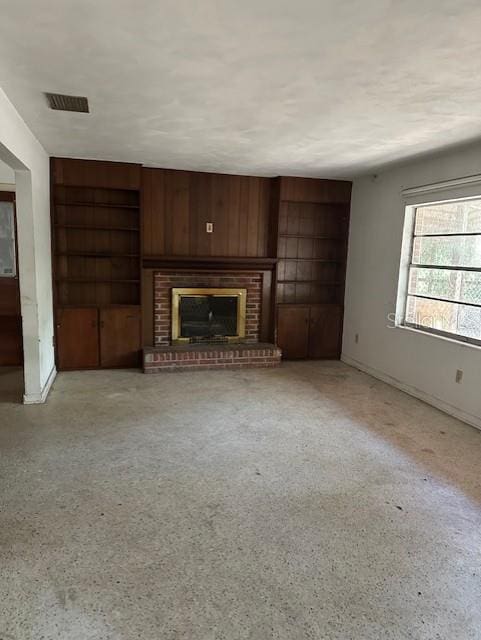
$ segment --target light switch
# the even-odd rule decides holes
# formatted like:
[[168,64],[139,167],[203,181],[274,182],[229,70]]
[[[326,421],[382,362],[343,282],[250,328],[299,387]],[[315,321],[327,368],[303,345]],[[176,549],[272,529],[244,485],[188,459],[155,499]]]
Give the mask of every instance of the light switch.
[[213,233],[213,223],[211,222],[207,222],[206,225],[206,232],[209,233]]

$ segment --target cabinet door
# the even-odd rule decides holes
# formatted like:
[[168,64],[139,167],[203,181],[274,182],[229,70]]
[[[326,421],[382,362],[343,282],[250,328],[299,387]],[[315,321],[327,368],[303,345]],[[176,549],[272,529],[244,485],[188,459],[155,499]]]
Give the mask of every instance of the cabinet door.
[[277,313],[277,343],[283,353],[284,359],[299,359],[306,358],[308,354],[309,320],[309,306],[279,306]]
[[99,364],[98,312],[96,308],[59,308],[56,313],[57,321],[56,328],[58,363],[59,369],[71,369],[96,368]]
[[101,367],[138,367],[139,363],[141,345],[140,330],[140,308],[118,307],[101,309],[100,314],[100,339]]
[[342,314],[342,305],[327,304],[312,306],[310,312],[309,341],[309,357],[314,358],[336,359],[340,358],[341,344]]

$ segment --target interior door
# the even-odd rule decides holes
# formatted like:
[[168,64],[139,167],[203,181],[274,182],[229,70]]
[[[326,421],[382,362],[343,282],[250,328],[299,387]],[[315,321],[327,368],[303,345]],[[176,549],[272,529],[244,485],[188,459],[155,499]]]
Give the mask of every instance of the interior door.
[[309,306],[305,305],[297,306],[279,306],[277,312],[277,343],[281,350],[285,359],[300,359],[308,357],[309,333]]
[[341,345],[342,313],[342,305],[327,304],[312,306],[310,312],[309,339],[309,358],[337,359],[340,357]]
[[100,310],[100,358],[102,367],[138,367],[140,360],[141,339],[140,324],[140,309],[133,307],[114,307]]
[[96,308],[58,308],[56,314],[56,328],[58,365],[59,369],[77,369],[96,368],[99,364],[98,312]]

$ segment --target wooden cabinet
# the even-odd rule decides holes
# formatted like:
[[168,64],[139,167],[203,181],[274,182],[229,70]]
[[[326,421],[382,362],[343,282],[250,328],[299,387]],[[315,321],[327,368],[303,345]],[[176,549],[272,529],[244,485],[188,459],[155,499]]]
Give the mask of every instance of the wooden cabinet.
[[139,367],[140,341],[140,310],[136,308],[108,308],[100,310],[100,362],[102,367]]
[[287,359],[303,359],[308,357],[309,339],[309,306],[282,306],[278,308],[277,319],[277,343],[283,353],[283,357]]
[[138,367],[141,345],[140,330],[140,309],[136,307],[114,307],[101,309],[81,307],[77,308],[57,308],[57,321],[56,325],[58,364],[60,370],[127,367]]
[[94,308],[59,308],[56,313],[57,362],[59,370],[94,368],[99,366],[99,344],[98,321],[98,310]]
[[282,350],[284,359],[336,359],[340,357],[342,321],[342,305],[325,304],[327,305],[293,305],[279,306],[277,314],[277,343]]
[[342,312],[342,305],[317,305],[310,307],[309,338],[309,350],[308,357],[316,359],[339,359],[341,350]]

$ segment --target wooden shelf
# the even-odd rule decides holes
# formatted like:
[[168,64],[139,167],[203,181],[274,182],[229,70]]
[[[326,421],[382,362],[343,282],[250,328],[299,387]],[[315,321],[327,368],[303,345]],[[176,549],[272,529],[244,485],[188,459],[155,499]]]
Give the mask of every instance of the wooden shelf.
[[318,239],[343,242],[346,240],[337,236],[321,235],[295,234],[279,233],[279,237],[284,238],[308,239]]
[[81,252],[72,251],[68,252],[58,252],[56,255],[59,257],[81,257],[104,258],[114,258],[118,257],[125,258],[139,258],[141,254],[135,253],[111,253]]
[[309,279],[307,280],[277,280],[277,284],[298,284],[315,283],[319,286],[340,286],[342,283],[339,281],[323,282],[316,279]]
[[95,226],[83,225],[61,224],[54,224],[55,228],[69,229],[86,230],[111,231],[137,232],[141,232],[139,227],[127,227]]
[[78,201],[72,202],[58,202],[58,201],[54,204],[57,206],[87,207],[102,208],[129,209],[136,210],[140,210],[140,205],[120,204],[101,203],[91,202],[82,202]]
[[153,256],[143,254],[143,268],[150,268],[205,269],[211,268],[245,270],[249,269],[260,270],[272,269],[278,261],[278,258],[254,257],[206,256]]
[[100,284],[104,283],[108,284],[127,283],[139,283],[141,279],[104,279],[82,278],[63,278],[61,277],[56,279],[57,282],[73,283],[85,283]]
[[244,263],[249,261],[267,264],[274,264],[277,262],[277,258],[262,257],[253,257],[249,256],[243,257],[219,256],[184,256],[180,255],[172,256],[162,255],[158,256],[144,255],[144,259],[155,260],[159,260],[173,262],[185,262],[186,260],[200,262],[230,262],[235,263],[240,262]]
[[282,257],[278,257],[278,261],[286,261],[307,262],[311,262],[332,263],[336,263],[343,264],[344,262],[343,260],[337,259],[310,258],[300,258]]
[[123,303],[107,304],[88,304],[84,303],[74,304],[65,304],[59,303],[57,308],[139,308],[140,304]]
[[349,208],[350,204],[345,202],[331,201],[325,201],[321,202],[317,201],[299,200],[282,199],[278,202],[281,204],[285,203],[290,204],[302,205],[306,204],[308,205],[327,206],[331,207],[332,206],[337,206],[347,208]]
[[55,184],[56,188],[65,189],[73,189],[80,190],[78,189],[114,192],[121,191],[121,192],[138,193],[140,189],[140,185],[135,187],[117,186],[102,186],[98,184],[97,185],[80,183],[75,184],[73,183],[62,183]]
[[295,308],[300,306],[313,307],[311,306],[318,307],[322,307],[331,306],[336,307],[343,306],[338,302],[294,302],[290,303],[277,303],[277,307],[293,307]]

